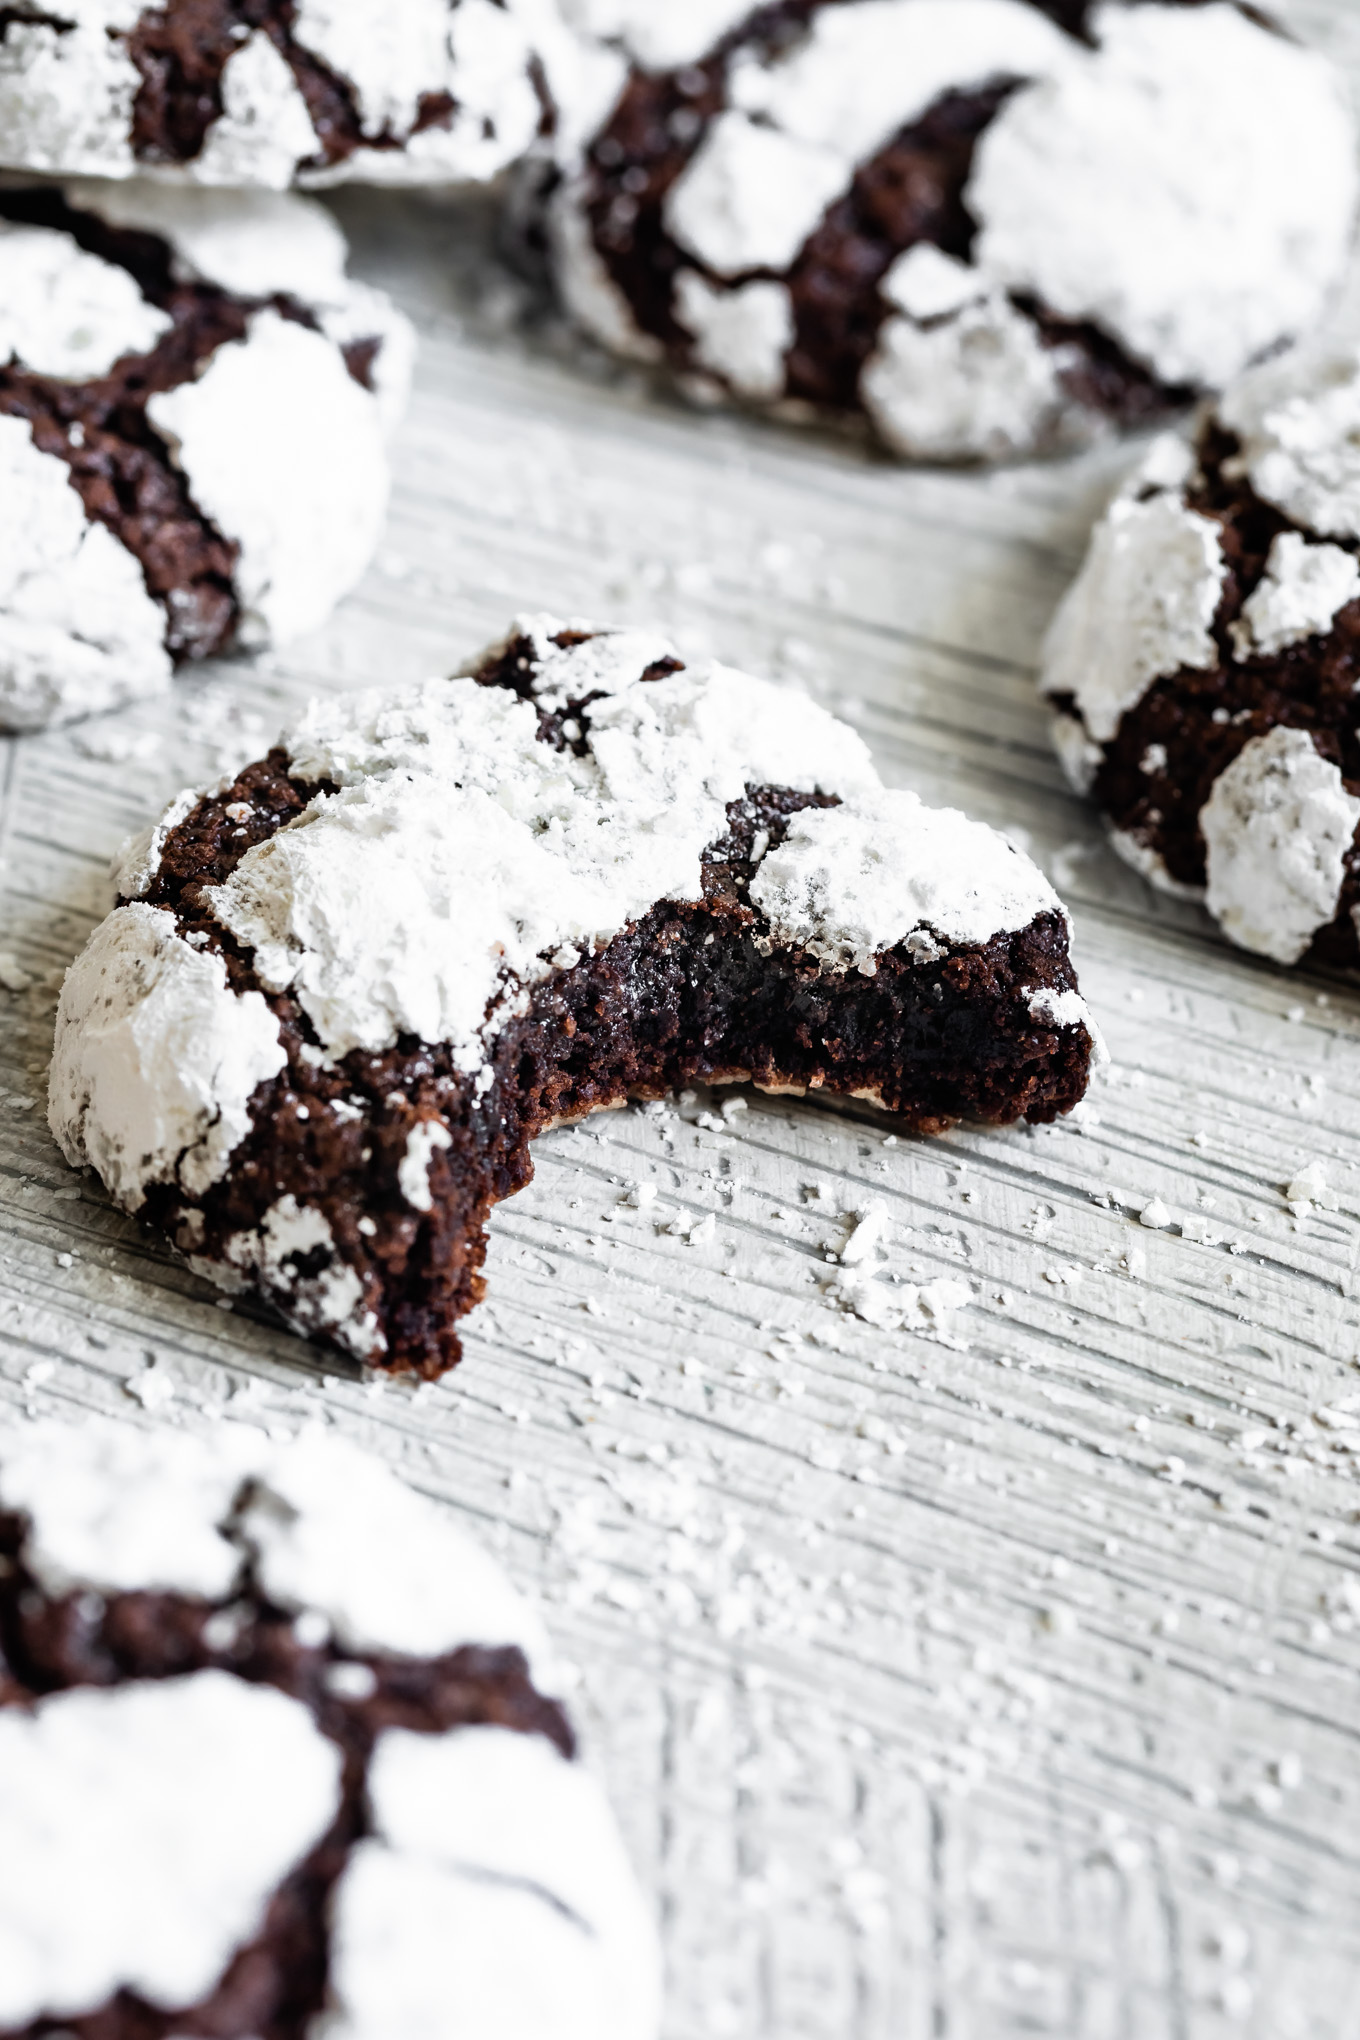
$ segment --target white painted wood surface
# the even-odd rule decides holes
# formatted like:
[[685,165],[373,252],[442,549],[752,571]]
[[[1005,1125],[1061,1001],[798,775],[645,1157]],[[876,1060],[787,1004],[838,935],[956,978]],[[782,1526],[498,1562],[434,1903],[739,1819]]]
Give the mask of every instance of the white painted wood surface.
[[[392,525],[377,569],[324,635],[284,658],[196,674],[164,705],[5,748],[0,786],[0,941],[40,982],[0,1002],[0,1397],[33,1410],[99,1406],[171,1423],[232,1402],[289,1425],[320,1413],[450,1500],[545,1599],[576,1678],[573,1700],[659,1910],[669,1955],[671,2040],[1218,2040],[1337,2040],[1360,2033],[1360,1009],[1351,984],[1279,972],[1226,950],[1198,911],[1155,899],[1105,851],[1091,816],[1062,789],[1032,685],[1036,644],[1125,451],[987,478],[896,471],[836,443],[686,410],[522,316],[524,294],[487,252],[487,211],[351,195],[342,204],[363,272],[399,291],[425,337],[417,398],[400,440]],[[869,1112],[750,1097],[611,1115],[542,1143],[533,1187],[495,1216],[489,1305],[469,1323],[465,1367],[436,1390],[369,1385],[208,1291],[60,1162],[41,1111],[55,981],[104,905],[105,858],[177,786],[254,755],[308,692],[442,670],[522,608],[669,622],[685,641],[809,685],[864,729],[888,777],[1024,833],[1075,909],[1082,971],[1116,1061],[1075,1125],[911,1143]],[[877,1314],[911,1321],[871,1325],[844,1307],[832,1254],[871,1199],[890,1213]],[[1290,14],[1360,67],[1356,0],[1303,0]],[[1339,1208],[1295,1218],[1282,1188],[1309,1160],[1325,1159]],[[910,1285],[961,1279],[972,1300],[950,1320],[923,1315]],[[1173,1223],[1150,1231],[1137,1216],[1157,1196]]]

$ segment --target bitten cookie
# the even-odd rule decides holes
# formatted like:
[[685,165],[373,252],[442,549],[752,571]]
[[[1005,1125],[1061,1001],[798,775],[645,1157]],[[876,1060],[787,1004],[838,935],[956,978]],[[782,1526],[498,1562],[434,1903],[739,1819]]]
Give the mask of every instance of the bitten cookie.
[[553,36],[552,0],[289,0],[166,0],[159,7],[133,0],[66,0],[58,7],[21,3],[0,9],[0,163],[32,171],[119,177],[148,172],[211,185],[285,187],[297,177],[316,185],[344,180],[408,184],[489,179],[528,150],[545,118],[533,64],[539,35]]
[[404,405],[415,341],[409,324],[382,294],[344,276],[345,240],[315,201],[273,193],[188,192],[144,183],[81,182],[45,188],[0,187],[0,729],[33,729],[162,691],[178,662],[292,638],[319,625],[367,566],[383,525],[388,489],[385,431]]
[[1073,784],[1100,803],[1120,854],[1161,889],[1201,897],[1231,940],[1279,962],[1358,963],[1360,807],[1360,351],[1314,347],[1252,372],[1205,417],[1191,448],[1172,438],[1159,441],[1097,526],[1082,572],[1055,619],[1046,648],[1041,684],[1057,706],[1056,741]]
[[123,1208],[143,1213],[215,1283],[260,1291],[296,1329],[328,1338],[364,1361],[434,1376],[458,1359],[457,1319],[481,1298],[487,1212],[530,1178],[529,1141],[543,1129],[632,1096],[656,1096],[693,1079],[862,1096],[928,1130],[960,1118],[1047,1121],[1076,1104],[1087,1084],[1094,1032],[1074,981],[1064,909],[1037,869],[990,829],[881,786],[860,738],[806,699],[713,662],[686,667],[660,635],[529,618],[459,678],[315,703],[268,757],[207,794],[186,793],[122,858],[118,906],[69,971],[59,1007],[49,1121],[69,1161],[92,1164]]
[[550,238],[564,303],[604,345],[644,361],[666,361],[698,394],[729,395],[790,414],[867,421],[887,448],[906,457],[946,461],[1002,458],[1069,446],[1222,386],[1257,356],[1310,325],[1342,270],[1355,198],[1354,139],[1338,84],[1328,65],[1233,4],[1129,4],[1114,0],[791,0],[753,10],[748,0],[566,0],[568,14],[617,54],[622,87],[550,203]]
[[567,1717],[533,1682],[545,1647],[539,1622],[495,1565],[436,1508],[364,1453],[318,1432],[281,1445],[229,1422],[205,1436],[98,1421],[0,1426],[0,2040],[34,2040],[73,2028],[106,2040],[167,2040],[175,2034],[339,2040],[492,2032],[511,2040],[650,2040],[657,2027],[657,1967],[653,1933],[602,1795],[577,1764]]

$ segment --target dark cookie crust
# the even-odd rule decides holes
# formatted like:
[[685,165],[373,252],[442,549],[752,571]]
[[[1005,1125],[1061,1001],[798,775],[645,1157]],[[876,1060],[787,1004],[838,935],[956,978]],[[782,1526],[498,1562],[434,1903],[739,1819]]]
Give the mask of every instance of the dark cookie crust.
[[[958,1119],[1048,1122],[1077,1103],[1086,1088],[1091,1046],[1084,1035],[1034,1022],[1020,988],[1074,988],[1063,920],[1045,914],[1024,930],[922,965],[900,950],[885,955],[875,976],[833,975],[801,952],[761,953],[762,919],[747,902],[756,830],[779,842],[792,812],[827,800],[781,789],[752,787],[728,809],[728,833],[704,853],[702,903],[662,903],[597,953],[531,989],[528,1013],[507,1025],[491,1047],[492,1084],[479,1092],[445,1046],[406,1038],[382,1054],[354,1051],[329,1070],[307,1059],[311,1025],[291,995],[265,995],[279,1020],[289,1065],[252,1100],[253,1130],[233,1154],[228,1175],[198,1202],[193,1253],[220,1258],[233,1234],[252,1231],[285,1193],[325,1212],[342,1262],[356,1272],[388,1343],[381,1365],[433,1378],[458,1362],[457,1320],[482,1298],[488,1211],[531,1179],[530,1142],[551,1125],[633,1097],[660,1097],[690,1083],[742,1078],[770,1087],[871,1095],[917,1131],[940,1131]],[[169,835],[147,903],[171,908],[181,931],[222,953],[234,988],[260,989],[249,960],[214,921],[203,893],[324,788],[292,780],[277,750],[199,806]],[[453,1143],[431,1158],[432,1211],[418,1214],[403,1198],[397,1175],[413,1126],[438,1119]],[[151,1187],[145,1215],[175,1239],[188,1205],[176,1188]],[[526,641],[518,641],[477,676],[521,691]],[[589,703],[575,700],[540,728],[544,741],[566,744],[561,723],[589,724]],[[320,1275],[332,1257],[324,1248],[296,1262],[299,1277]]]
[[[859,379],[889,312],[878,286],[895,258],[917,243],[928,243],[961,260],[970,258],[977,228],[964,200],[977,143],[1013,90],[1014,83],[945,95],[858,168],[849,192],[833,202],[783,278],[790,290],[796,335],[786,357],[786,398],[847,419],[860,412]],[[817,9],[817,0],[784,0],[756,11],[700,64],[664,74],[633,72],[618,104],[587,152],[584,204],[596,249],[643,332],[660,342],[672,367],[682,373],[697,369],[692,338],[671,310],[672,280],[678,268],[704,266],[672,240],[663,221],[663,202],[725,102],[726,59],[737,47],[772,55],[796,41]],[[1059,319],[1035,300],[1018,299],[1045,345],[1064,354],[1060,378],[1071,399],[1126,429],[1150,422],[1189,400],[1190,392],[1160,384],[1096,326]],[[1091,10],[1088,0],[1028,0],[1073,36],[1085,34]],[[756,269],[736,282],[775,274]]]
[[[1219,525],[1226,566],[1223,595],[1211,629],[1221,660],[1213,669],[1185,669],[1158,680],[1126,715],[1104,753],[1092,795],[1116,829],[1127,832],[1159,854],[1172,878],[1189,887],[1204,887],[1207,855],[1198,817],[1215,782],[1251,740],[1281,726],[1309,731],[1320,754],[1339,768],[1350,794],[1360,796],[1360,717],[1355,690],[1360,683],[1360,599],[1340,610],[1329,631],[1269,655],[1236,656],[1229,631],[1263,578],[1274,538],[1299,527],[1256,495],[1240,466],[1238,441],[1212,421],[1201,433],[1198,448],[1200,471],[1185,497],[1189,508]],[[1353,966],[1360,958],[1352,910],[1360,901],[1360,853],[1353,847],[1346,859],[1346,875],[1335,919],[1315,937],[1307,959],[1335,967]],[[1142,768],[1151,746],[1165,751],[1165,764],[1149,772]],[[1071,710],[1071,700],[1055,696],[1056,707]]]
[[[363,1796],[368,1765],[378,1733],[391,1726],[434,1735],[481,1722],[548,1737],[566,1757],[574,1754],[574,1738],[560,1706],[536,1692],[520,1650],[470,1647],[431,1661],[346,1653],[333,1644],[300,1643],[290,1616],[265,1600],[253,1579],[227,1605],[179,1595],[145,1593],[46,1595],[23,1564],[24,1519],[0,1513],[0,1706],[23,1707],[44,1694],[177,1676],[208,1668],[222,1669],[252,1683],[267,1684],[302,1702],[344,1756],[341,1809],[332,1828],[276,1892],[259,1935],[238,1953],[212,1997],[197,2005],[162,2013],[128,1991],[82,2019],[41,2019],[23,2027],[0,2029],[0,2040],[43,2040],[72,2033],[82,2040],[163,2040],[170,2034],[232,2040],[305,2040],[310,2023],[323,2008],[328,1978],[328,1900],[352,1847],[368,1830]],[[329,1689],[326,1676],[341,1664],[365,1666],[375,1681],[370,1698],[344,1698]]]
[[[145,412],[149,397],[192,381],[217,347],[244,338],[251,314],[267,307],[313,329],[317,323],[307,307],[287,296],[248,300],[211,284],[176,281],[169,244],[153,233],[113,227],[68,205],[55,189],[0,189],[0,219],[63,230],[83,249],[129,272],[148,300],[174,321],[149,354],[124,357],[106,377],[84,383],[68,382],[0,363],[0,412],[28,420],[38,449],[63,459],[90,518],[106,526],[141,564],[148,589],[167,612],[166,647],[177,662],[211,656],[229,647],[239,621],[232,577],[239,551],[196,506],[186,480]],[[354,379],[368,388],[379,341],[356,341],[344,352]]]

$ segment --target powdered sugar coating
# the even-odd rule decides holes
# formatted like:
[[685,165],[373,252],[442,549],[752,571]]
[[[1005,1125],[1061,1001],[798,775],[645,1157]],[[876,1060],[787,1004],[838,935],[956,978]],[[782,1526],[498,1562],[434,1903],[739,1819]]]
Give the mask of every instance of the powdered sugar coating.
[[838,152],[851,168],[876,153],[896,131],[918,120],[944,93],[980,87],[998,79],[1043,77],[1063,70],[1074,54],[1074,45],[1042,14],[1022,0],[853,0],[853,4],[826,7],[814,14],[807,37],[769,65],[737,58],[729,87],[734,104],[805,143]]
[[1199,819],[1206,846],[1207,906],[1235,942],[1285,965],[1299,961],[1312,939],[1336,915],[1349,852],[1360,823],[1360,799],[1347,792],[1338,766],[1320,755],[1308,731],[1279,727],[1251,740],[1216,781]]
[[297,165],[316,154],[320,145],[307,104],[287,60],[263,28],[255,30],[228,57],[220,77],[222,111],[210,126],[202,147],[190,166],[194,181],[210,186],[235,187],[253,183],[282,192],[291,184]]
[[11,21],[0,39],[0,160],[7,166],[52,174],[131,175],[134,165],[130,138],[133,104],[142,80],[120,34],[134,27],[143,10],[144,0],[63,0],[59,13],[36,22]]
[[1210,630],[1222,594],[1224,563],[1218,525],[1184,506],[1177,495],[1166,491],[1143,501],[1130,494],[1116,499],[1095,531],[1083,568],[1055,617],[1045,642],[1041,683],[1046,694],[1073,697],[1088,737],[1100,745],[1112,739],[1124,714],[1140,700],[1154,681],[1182,669],[1214,668],[1219,662],[1218,650]]
[[[526,153],[538,133],[543,113],[530,70],[534,49],[525,6],[498,6],[491,0],[407,0],[396,14],[380,0],[301,0],[295,30],[298,42],[352,81],[366,137],[401,136],[400,149],[361,147],[324,170],[304,170],[304,181],[314,186],[349,181],[394,184],[488,181]],[[453,109],[439,122],[418,128],[422,101],[447,94]]]
[[316,1429],[278,1445],[256,1430],[227,1424],[204,1436],[167,1430],[139,1431],[103,1418],[75,1425],[52,1420],[0,1433],[0,1506],[23,1511],[30,1521],[24,1557],[49,1593],[160,1591],[221,1600],[238,1589],[248,1558],[265,1594],[286,1611],[324,1616],[328,1628],[349,1650],[439,1656],[468,1645],[519,1646],[531,1660],[545,1661],[548,1649],[541,1621],[492,1560],[439,1509],[366,1452]]
[[1360,597],[1360,563],[1353,554],[1331,544],[1313,543],[1297,532],[1278,533],[1271,546],[1264,577],[1243,606],[1241,619],[1232,626],[1231,634],[1239,659],[1256,654],[1272,655],[1330,629],[1340,609]]
[[234,579],[242,611],[238,634],[247,645],[286,640],[317,627],[362,573],[378,541],[385,515],[388,479],[381,418],[371,396],[354,381],[337,350],[326,338],[270,310],[254,314],[245,340],[220,347],[197,380],[150,397],[147,414],[169,443],[199,508],[241,547]]
[[129,273],[78,247],[69,235],[46,228],[0,221],[0,361],[11,362],[39,375],[80,383],[105,375],[122,356],[147,353],[171,324],[168,315],[146,301]]
[[[310,182],[425,183],[490,179],[527,152],[543,119],[531,69],[544,10],[532,0],[405,0],[395,11],[376,0],[301,0],[285,22],[248,29],[227,56],[216,83],[220,105],[196,154],[184,161],[154,161],[154,175],[210,186],[283,189],[300,176]],[[0,160],[10,167],[55,173],[121,177],[136,174],[132,109],[144,81],[126,40],[146,10],[141,0],[77,0],[61,9],[62,26],[18,22],[0,40]],[[353,101],[362,138],[358,147],[337,143],[329,162],[293,64],[323,66]],[[554,47],[563,30],[549,18],[541,33]]]
[[721,276],[730,276],[755,268],[787,268],[845,181],[845,160],[839,151],[783,134],[775,128],[758,125],[738,110],[722,112],[710,126],[698,150],[668,193],[663,210],[666,226],[677,243]]
[[267,297],[286,290],[311,308],[342,303],[350,286],[345,275],[347,244],[337,222],[321,203],[297,195],[261,190],[194,190],[158,180],[68,179],[63,188],[69,204],[114,226],[154,233],[169,244],[175,273],[180,279],[211,282],[243,297]]
[[[545,1741],[485,1725],[437,1740],[390,1729],[376,1749],[368,1782],[376,1838],[357,1851],[337,1893],[334,1971],[339,2014],[335,2030],[351,2040],[375,2040],[388,2033],[496,2032],[507,2040],[539,2040],[544,2032],[590,2040],[644,2040],[655,2031],[658,2009],[651,1927],[638,1898],[607,1807],[593,1781]],[[428,1928],[443,1915],[455,1926],[455,1944]],[[391,1995],[393,1969],[400,1979],[396,2005]],[[526,1965],[521,1952],[527,1941],[536,1959]]]
[[0,415],[0,729],[35,730],[67,717],[98,712],[165,691],[171,681],[171,663],[164,646],[165,614],[149,594],[139,564],[104,527],[89,523],[65,462],[34,445],[30,424],[24,419]]
[[218,1600],[231,1594],[242,1568],[242,1551],[222,1534],[238,1492],[259,1460],[263,1441],[259,1434],[228,1427],[207,1439],[185,1433],[147,1432],[101,1420],[76,1425],[47,1420],[0,1434],[0,1507],[26,1515],[25,1563],[46,1593],[58,1597],[74,1591],[176,1593]]
[[1224,395],[1218,410],[1223,423],[1239,437],[1249,477],[1256,492],[1299,524],[1326,538],[1360,540],[1360,347],[1304,349],[1255,370]]
[[150,1183],[176,1182],[198,1194],[224,1174],[230,1154],[249,1128],[249,1102],[258,1085],[278,1073],[286,1061],[276,1021],[259,992],[231,992],[221,956],[189,946],[166,911],[137,903],[118,908],[94,933],[66,976],[59,1004],[49,1087],[49,1124],[69,1163],[94,1166],[117,1201],[130,1211],[141,1207]]
[[721,37],[751,13],[750,0],[683,0],[683,4],[674,4],[674,0],[561,0],[562,10],[570,26],[583,35],[621,44],[631,59],[646,68],[661,71],[693,63],[703,57]]
[[1340,91],[1323,60],[1264,32],[1225,0],[1204,7],[1104,5],[1093,23],[1098,50],[1012,97],[982,139],[968,194],[982,226],[976,260],[1015,290],[1033,292],[1064,318],[1095,320],[1168,384],[1220,387],[1270,345],[1314,321],[1342,266],[1355,206],[1354,140]]
[[237,1948],[257,1930],[270,1894],[331,1823],[339,1805],[340,1750],[320,1734],[305,1707],[285,1694],[208,1669],[182,1678],[55,1694],[37,1701],[31,1714],[0,1710],[0,2021],[20,2028],[41,2015],[77,2018],[126,1988],[167,2009],[192,2003],[211,1991]]
[[766,917],[774,944],[807,949],[826,969],[874,975],[882,953],[926,934],[937,944],[981,945],[999,932],[1023,929],[1042,913],[1064,914],[1061,903],[1038,869],[996,832],[954,810],[929,809],[910,791],[862,793],[833,808],[802,810],[791,818],[783,844],[767,853],[750,884],[750,899]]
[[936,322],[921,326],[909,318],[889,317],[881,327],[875,351],[860,374],[860,395],[885,444],[908,459],[945,461],[1010,459],[1059,435],[1068,406],[1060,381],[1058,356],[1041,343],[1032,322],[1015,309],[1003,293],[993,292]]
[[783,392],[786,353],[794,338],[794,316],[788,288],[780,283],[755,281],[728,291],[714,288],[697,270],[684,269],[675,278],[676,315],[694,337],[696,361],[719,376],[736,393],[754,401],[772,401]]

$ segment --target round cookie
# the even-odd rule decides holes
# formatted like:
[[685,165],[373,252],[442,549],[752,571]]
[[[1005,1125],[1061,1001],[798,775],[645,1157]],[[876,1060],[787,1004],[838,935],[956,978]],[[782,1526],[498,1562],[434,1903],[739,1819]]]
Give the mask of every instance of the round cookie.
[[290,639],[318,626],[364,571],[381,532],[389,487],[385,435],[404,404],[415,343],[408,322],[381,293],[346,278],[344,237],[319,204],[286,194],[183,191],[147,183],[79,181],[58,187],[0,186],[0,730],[33,729],[163,691],[179,662]]
[[458,1360],[457,1320],[481,1298],[487,1212],[531,1177],[530,1140],[563,1119],[700,1080],[865,1097],[923,1130],[970,1119],[1050,1121],[1083,1094],[1096,1038],[1070,964],[1067,916],[1040,872],[991,829],[881,785],[859,736],[805,698],[710,661],[687,667],[660,634],[532,617],[457,678],[315,703],[265,760],[208,793],[186,793],[121,858],[117,906],[66,976],[51,1072],[49,1122],[69,1161],[95,1167],[118,1203],[148,1219],[218,1285],[262,1293],[292,1325],[371,1363],[433,1376]]
[[622,86],[550,199],[549,234],[562,298],[581,325],[612,350],[674,369],[692,392],[868,426],[897,455],[939,461],[997,459],[1074,445],[1216,388],[1314,320],[1343,268],[1356,192],[1352,126],[1330,67],[1234,4],[1161,4],[1144,0],[791,0],[754,10],[742,0],[564,0],[569,17],[616,55]]
[[182,2034],[381,2040],[393,2034],[497,2032],[509,2040],[652,2040],[658,2013],[655,1939],[602,1794],[574,1760],[574,1735],[560,1706],[537,1687],[546,1650],[541,1625],[493,1562],[436,1507],[367,1455],[318,1430],[281,1445],[232,1422],[203,1435],[97,1420],[0,1426],[0,2040],[72,2031],[106,2040],[166,2040]]
[[1313,346],[1251,372],[1202,419],[1192,447],[1172,438],[1158,441],[1097,526],[1083,569],[1053,622],[1045,650],[1041,685],[1057,706],[1056,740],[1072,783],[1099,802],[1121,855],[1161,889],[1202,899],[1232,941],[1286,965],[1309,959],[1349,967],[1359,962],[1357,840],[1360,805],[1360,350]]
[[119,177],[146,173],[217,186],[283,188],[298,178],[315,186],[353,179],[392,185],[491,179],[530,147],[545,119],[535,68],[538,43],[551,50],[560,38],[551,0],[293,0],[163,0],[73,0],[57,9],[22,5],[0,9],[0,164],[50,174]]

